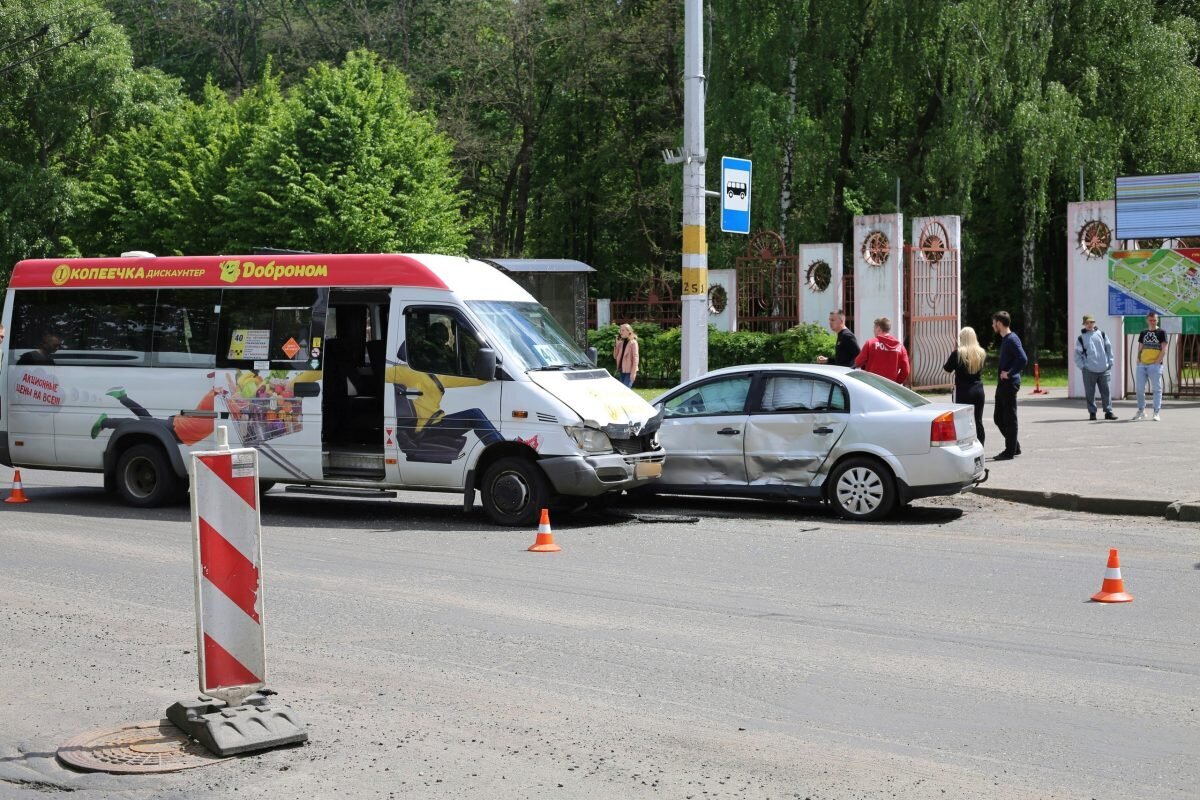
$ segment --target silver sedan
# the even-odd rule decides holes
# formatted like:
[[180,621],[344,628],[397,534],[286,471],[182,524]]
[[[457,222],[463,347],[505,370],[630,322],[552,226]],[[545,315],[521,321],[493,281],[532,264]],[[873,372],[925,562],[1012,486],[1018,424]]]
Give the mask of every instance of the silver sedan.
[[976,436],[972,407],[933,402],[893,382],[867,372],[831,366],[781,364],[736,367],[718,370],[673,389],[653,401],[664,415],[659,437],[666,453],[663,475],[655,485],[655,492],[829,501],[841,516],[861,520],[879,519],[913,498],[962,493],[986,479],[983,449]]

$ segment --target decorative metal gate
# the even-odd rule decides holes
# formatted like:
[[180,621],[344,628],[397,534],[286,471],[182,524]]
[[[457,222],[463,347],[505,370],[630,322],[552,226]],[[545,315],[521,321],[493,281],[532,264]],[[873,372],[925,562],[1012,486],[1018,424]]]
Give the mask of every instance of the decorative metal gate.
[[959,251],[949,247],[950,238],[943,225],[935,219],[925,226],[915,244],[905,247],[907,266],[905,273],[905,336],[912,366],[910,385],[917,390],[953,388],[952,375],[944,371],[943,367],[949,354],[957,345],[960,318]]
[[745,330],[778,333],[795,326],[799,321],[799,256],[787,254],[785,242],[779,234],[771,231],[761,231],[751,236],[745,256],[736,257],[738,308],[737,323],[739,330]]
[[1196,397],[1200,395],[1200,335],[1192,333],[1186,333],[1176,337],[1177,344],[1175,350],[1178,361],[1178,381],[1176,385],[1176,396]]
[[864,337],[857,326],[855,307],[854,284],[854,272],[848,266],[844,268],[842,283],[842,293],[841,306],[846,316],[846,325],[854,332],[861,342],[870,337]]
[[678,275],[669,278],[661,274],[653,274],[645,279],[635,289],[622,291],[615,296],[629,298],[611,301],[611,323],[618,324],[638,322],[655,323],[664,327],[673,327],[681,325],[682,313],[681,299],[676,295]]

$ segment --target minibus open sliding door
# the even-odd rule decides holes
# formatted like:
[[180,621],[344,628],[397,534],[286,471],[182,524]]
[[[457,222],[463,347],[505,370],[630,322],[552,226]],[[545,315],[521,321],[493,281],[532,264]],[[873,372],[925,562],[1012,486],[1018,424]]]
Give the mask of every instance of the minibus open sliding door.
[[289,288],[229,290],[223,292],[218,351],[218,368],[214,374],[215,388],[222,402],[220,417],[230,428],[231,444],[254,447],[260,451],[260,476],[263,480],[283,482],[319,481],[322,475],[322,420],[323,346],[329,290]]

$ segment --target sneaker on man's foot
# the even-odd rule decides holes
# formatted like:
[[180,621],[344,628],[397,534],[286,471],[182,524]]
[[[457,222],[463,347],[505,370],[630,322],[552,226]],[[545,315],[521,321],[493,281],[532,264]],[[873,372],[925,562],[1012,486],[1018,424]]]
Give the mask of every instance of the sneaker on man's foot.
[[92,439],[96,439],[103,428],[103,424],[108,417],[107,414],[101,414],[92,427],[90,434]]
[[1005,461],[1014,459],[1014,454],[1007,451],[1003,451],[992,458],[992,461]]
[[1095,412],[1091,412],[1090,414],[1089,412],[1089,420],[1092,421],[1096,421],[1097,417],[1097,416]]
[[1131,421],[1137,421],[1145,419],[1145,414],[1143,410],[1138,410],[1133,417]]
[[1116,420],[1119,418],[1113,412],[1109,411],[1105,413],[1105,420]]
[[1160,418],[1160,414],[1156,412],[1153,416],[1153,421],[1157,422],[1161,421]]
[[122,387],[114,387],[105,393],[105,394],[115,399],[119,400],[127,396],[126,390]]

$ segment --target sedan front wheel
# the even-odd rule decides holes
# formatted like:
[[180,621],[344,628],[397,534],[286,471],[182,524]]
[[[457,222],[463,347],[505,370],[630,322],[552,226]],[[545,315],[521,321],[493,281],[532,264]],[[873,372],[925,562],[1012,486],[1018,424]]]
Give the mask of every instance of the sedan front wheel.
[[896,502],[895,482],[889,471],[873,458],[849,458],[837,467],[831,476],[829,499],[840,516],[846,519],[862,521],[873,521],[885,517],[894,509]]

